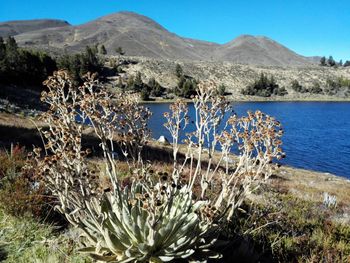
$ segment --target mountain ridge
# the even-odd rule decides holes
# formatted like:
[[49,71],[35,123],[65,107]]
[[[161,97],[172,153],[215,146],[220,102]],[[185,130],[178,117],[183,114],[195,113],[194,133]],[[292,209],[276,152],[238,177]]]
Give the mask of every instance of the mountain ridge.
[[[155,21],[143,15],[127,11],[123,11],[101,17],[83,24],[74,26],[65,21],[59,20],[37,20],[41,21],[49,21],[46,29],[42,22],[37,26],[27,26],[26,30],[26,24],[32,25],[34,21],[22,21],[22,28],[18,25],[16,30],[11,31],[16,39],[20,46],[44,49],[54,52],[77,52],[83,50],[86,45],[103,44],[106,48],[109,54],[115,54],[115,49],[121,46],[127,55],[176,60],[223,61],[244,64],[271,66],[310,66],[315,64],[313,60],[298,54],[277,42],[265,36],[240,35],[228,43],[222,44],[183,37],[171,32]],[[4,35],[6,30],[1,28],[0,22],[0,36]],[[6,24],[16,23],[10,21]]]
[[67,26],[71,26],[68,22],[64,20],[54,19],[34,19],[32,20],[16,20],[10,21],[0,22],[0,37],[4,37],[13,36],[23,33],[43,29],[61,27]]

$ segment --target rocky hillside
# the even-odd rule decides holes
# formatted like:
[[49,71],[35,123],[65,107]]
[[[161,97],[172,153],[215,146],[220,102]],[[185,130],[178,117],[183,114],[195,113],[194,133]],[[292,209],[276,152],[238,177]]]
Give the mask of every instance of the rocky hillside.
[[241,90],[258,78],[262,72],[269,76],[273,76],[278,84],[287,89],[289,95],[271,97],[272,100],[319,100],[350,99],[341,93],[331,96],[320,94],[303,93],[295,92],[291,87],[291,81],[296,80],[304,87],[309,88],[318,83],[322,89],[326,87],[326,83],[329,79],[334,80],[340,78],[350,79],[350,68],[333,68],[316,66],[314,67],[281,67],[245,65],[226,62],[190,62],[153,59],[142,57],[126,58],[134,61],[138,63],[131,63],[123,68],[125,77],[136,75],[137,72],[141,72],[143,81],[147,82],[152,76],[163,86],[167,88],[173,88],[177,85],[178,79],[175,74],[176,63],[179,63],[183,69],[184,74],[199,80],[213,79],[218,85],[223,84],[226,86],[226,90],[230,93],[229,98],[237,100],[249,100],[253,99],[260,100],[266,100],[266,98],[259,97],[243,96]]
[[[57,25],[50,20],[11,22],[0,24],[0,36],[12,34],[21,46],[30,47],[35,47],[52,51],[60,52],[64,50],[68,52],[75,52],[83,49],[88,45],[103,44],[110,55],[115,54],[116,48],[122,47],[126,54],[132,56],[141,56],[162,59],[169,59],[205,61],[225,61],[244,64],[278,66],[308,66],[313,64],[313,60],[299,55],[280,44],[266,37],[259,37],[243,35],[224,45],[181,37],[169,31],[154,21],[144,16],[129,12],[121,12],[100,18],[82,25],[71,26],[64,22],[56,21]],[[47,26],[43,26],[44,21],[48,21]],[[3,25],[13,25],[8,27]]]
[[4,22],[0,23],[0,37],[2,37],[15,36],[23,33],[52,28],[59,28],[71,26],[68,22],[60,20],[50,19],[39,19],[37,20],[32,20],[14,21]]
[[239,63],[258,65],[290,66],[305,66],[313,62],[299,55],[278,43],[266,37],[260,36],[255,37],[250,35],[242,35],[232,41],[217,48],[214,53],[214,59],[221,61],[227,61]]

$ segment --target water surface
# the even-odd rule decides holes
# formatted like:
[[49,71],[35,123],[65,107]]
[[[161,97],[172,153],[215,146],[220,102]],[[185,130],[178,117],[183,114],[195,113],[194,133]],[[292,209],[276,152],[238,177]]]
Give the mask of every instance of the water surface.
[[[233,103],[234,110],[240,116],[244,115],[249,110],[255,111],[259,109],[269,115],[274,116],[282,123],[285,131],[283,138],[283,149],[288,156],[283,163],[296,167],[334,174],[350,178],[350,102],[243,102],[241,103]],[[164,128],[163,124],[165,120],[162,113],[169,110],[169,104],[165,103],[163,104],[145,104],[154,113],[149,123],[153,138],[158,138],[161,134],[170,139],[168,131]],[[190,105],[190,117],[194,113],[192,105]]]

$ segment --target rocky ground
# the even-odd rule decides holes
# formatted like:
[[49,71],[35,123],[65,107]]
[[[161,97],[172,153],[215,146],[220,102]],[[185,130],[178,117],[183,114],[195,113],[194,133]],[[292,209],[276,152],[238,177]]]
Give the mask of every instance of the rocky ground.
[[[222,84],[226,86],[226,91],[229,93],[228,98],[232,100],[330,100],[350,100],[343,92],[341,92],[333,96],[321,94],[299,93],[292,90],[291,83],[295,79],[304,87],[309,88],[315,83],[319,83],[321,88],[325,87],[327,79],[332,79],[343,78],[350,79],[350,67],[342,68],[344,67],[334,68],[317,66],[305,67],[290,67],[256,66],[230,63],[226,62],[182,61],[164,60],[141,57],[122,57],[121,60],[130,60],[134,62],[122,67],[125,72],[121,74],[122,78],[126,78],[131,75],[136,75],[137,72],[141,72],[143,81],[147,82],[152,76],[163,86],[168,89],[174,88],[177,84],[178,79],[175,74],[175,68],[177,63],[181,65],[185,74],[199,80],[205,80],[210,79],[215,81],[218,86]],[[244,96],[239,92],[262,74],[260,73],[264,73],[275,78],[277,83],[287,89],[289,95],[283,96],[275,96],[267,98],[252,96]],[[107,57],[107,66],[111,60],[116,60],[121,59],[118,57]],[[117,83],[117,77],[114,77],[115,83]]]

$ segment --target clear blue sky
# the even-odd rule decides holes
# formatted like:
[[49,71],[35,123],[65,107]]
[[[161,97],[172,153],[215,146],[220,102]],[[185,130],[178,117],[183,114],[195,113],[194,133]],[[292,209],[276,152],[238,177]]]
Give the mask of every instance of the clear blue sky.
[[229,0],[147,0],[62,0],[0,0],[0,21],[42,18],[56,18],[66,20],[74,25],[80,24],[105,15],[120,11],[133,11],[147,16],[158,22],[169,30],[182,36],[221,43],[227,42],[241,34],[263,35],[271,38],[285,45],[296,52],[306,56],[317,55],[333,55],[335,59],[350,60],[350,0],[243,0],[239,1]]

